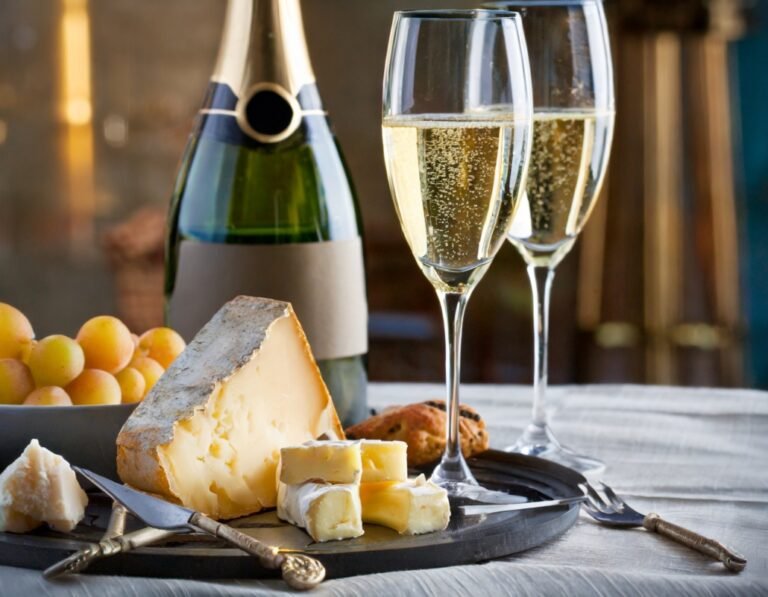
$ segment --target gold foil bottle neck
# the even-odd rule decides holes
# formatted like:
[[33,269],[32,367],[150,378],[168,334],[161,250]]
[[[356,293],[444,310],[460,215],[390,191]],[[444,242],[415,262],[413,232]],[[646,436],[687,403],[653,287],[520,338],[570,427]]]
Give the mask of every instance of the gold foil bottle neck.
[[229,86],[240,99],[256,85],[267,83],[282,88],[295,98],[303,86],[315,83],[306,43],[299,0],[229,0],[220,52],[212,80]]

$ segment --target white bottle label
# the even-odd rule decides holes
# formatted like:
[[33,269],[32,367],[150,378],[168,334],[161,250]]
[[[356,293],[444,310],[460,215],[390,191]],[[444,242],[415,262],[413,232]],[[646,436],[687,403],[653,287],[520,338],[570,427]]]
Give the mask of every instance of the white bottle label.
[[274,245],[256,245],[213,243],[183,240],[180,244],[175,288],[169,306],[169,324],[189,341],[224,303],[239,295],[249,295],[291,302],[306,334],[316,359],[325,360],[365,354],[368,350],[367,327],[368,316],[361,239],[356,238],[348,240]]

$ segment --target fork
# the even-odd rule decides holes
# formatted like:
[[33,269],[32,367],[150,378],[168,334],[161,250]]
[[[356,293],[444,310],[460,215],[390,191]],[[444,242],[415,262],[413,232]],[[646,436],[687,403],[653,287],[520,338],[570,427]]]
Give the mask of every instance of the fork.
[[631,508],[625,501],[618,497],[610,487],[601,482],[600,486],[607,500],[600,495],[588,482],[578,485],[586,495],[587,501],[583,503],[584,508],[595,520],[608,526],[621,527],[637,527],[641,526],[650,531],[655,532],[723,563],[727,569],[733,572],[739,572],[745,568],[747,562],[746,558],[715,540],[706,537],[678,525],[668,522],[655,513],[644,515]]
[[127,511],[122,505],[114,502],[108,526],[101,540],[97,543],[92,543],[49,567],[43,572],[43,576],[49,580],[64,575],[82,572],[93,562],[98,559],[126,552],[155,543],[174,535],[171,531],[160,530],[148,527],[124,535]]

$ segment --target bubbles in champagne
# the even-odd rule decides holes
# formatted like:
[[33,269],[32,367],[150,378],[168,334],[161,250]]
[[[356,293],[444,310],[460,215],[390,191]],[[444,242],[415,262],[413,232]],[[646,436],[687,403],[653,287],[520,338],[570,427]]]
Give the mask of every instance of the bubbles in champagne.
[[386,121],[383,129],[385,152],[392,191],[404,233],[416,258],[432,282],[447,291],[462,291],[478,280],[503,241],[515,201],[513,194],[505,192],[510,175],[519,176],[520,172],[512,173],[509,164],[513,161],[513,153],[525,151],[514,134],[514,124],[510,116],[490,118],[486,115],[483,120],[422,116],[417,119],[403,117]]
[[552,253],[565,244],[573,241],[586,222],[599,192],[607,160],[613,123],[613,113],[577,112],[545,112],[536,113],[534,117],[533,142],[526,192],[512,227],[511,238],[523,253]]

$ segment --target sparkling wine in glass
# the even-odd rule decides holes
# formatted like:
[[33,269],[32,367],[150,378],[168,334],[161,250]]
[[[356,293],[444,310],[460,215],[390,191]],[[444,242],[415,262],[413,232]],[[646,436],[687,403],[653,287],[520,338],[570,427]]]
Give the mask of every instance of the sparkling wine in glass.
[[461,335],[464,312],[470,295],[487,270],[508,233],[518,201],[522,195],[530,151],[532,102],[525,44],[518,14],[498,11],[408,11],[395,13],[385,72],[383,111],[383,146],[390,187],[403,232],[419,267],[437,291],[444,319],[446,346],[446,385],[448,409],[445,452],[431,479],[448,490],[449,495],[491,500],[493,492],[480,489],[461,454],[459,434],[459,395]]
[[614,100],[611,55],[602,3],[598,0],[518,0],[487,5],[517,11],[521,14],[529,51],[533,86],[534,112],[532,151],[525,194],[516,213],[509,239],[525,260],[534,298],[534,402],[532,420],[516,443],[509,450],[550,459],[579,471],[597,473],[605,467],[599,460],[578,454],[560,445],[548,425],[546,407],[548,323],[551,289],[556,267],[569,252],[588,219],[598,197],[608,162],[614,125]]

